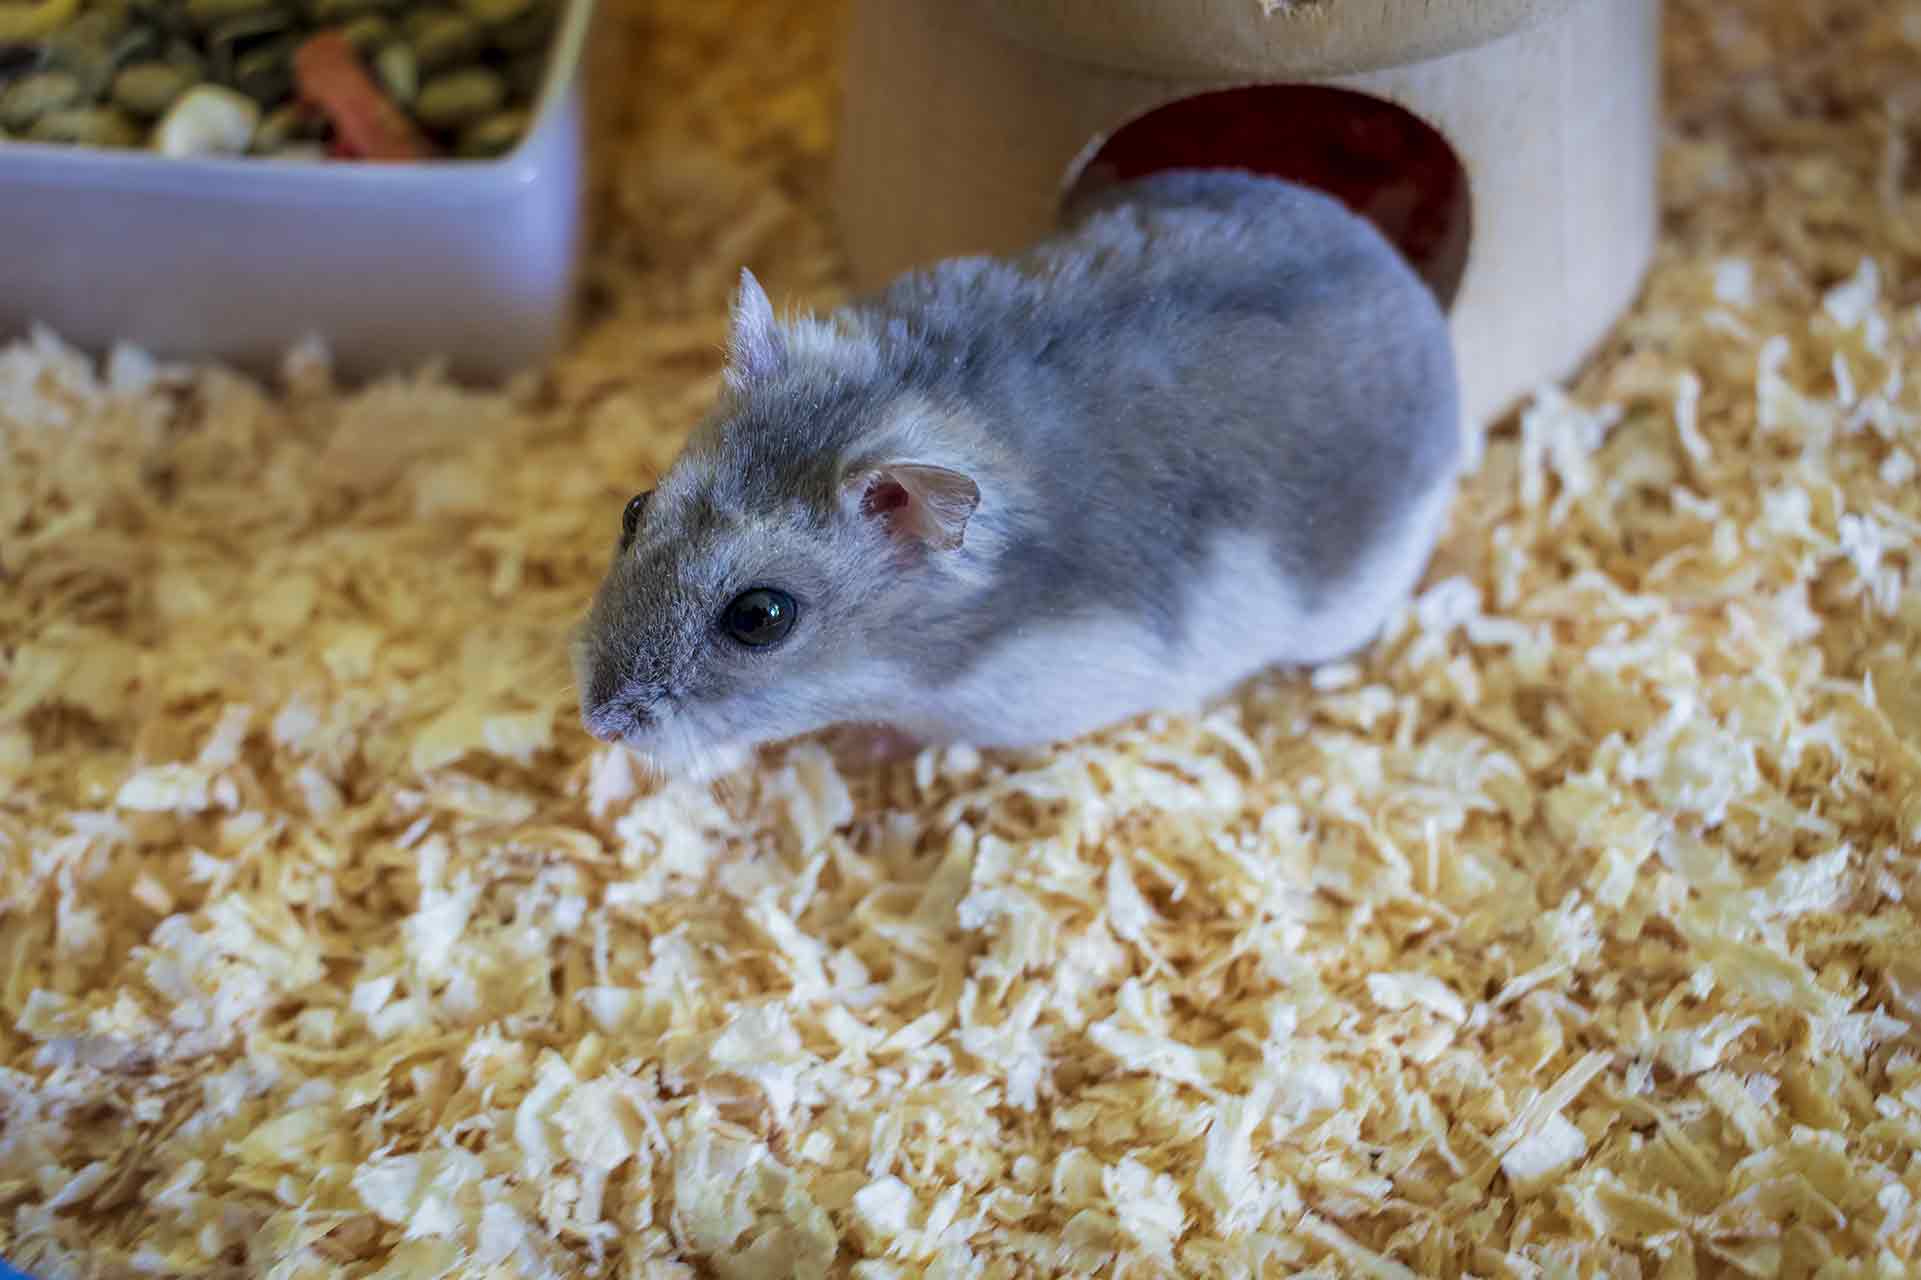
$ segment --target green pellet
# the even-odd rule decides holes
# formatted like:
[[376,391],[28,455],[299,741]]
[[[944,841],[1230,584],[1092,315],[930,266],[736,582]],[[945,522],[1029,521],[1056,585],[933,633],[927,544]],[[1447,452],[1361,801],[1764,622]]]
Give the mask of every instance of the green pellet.
[[80,144],[113,148],[128,148],[140,145],[142,131],[131,118],[114,108],[81,108],[55,111],[41,116],[26,133],[29,139],[45,143]]
[[166,33],[153,25],[144,23],[128,28],[114,40],[109,50],[109,59],[113,67],[120,69],[158,57],[166,45]]
[[287,98],[293,89],[292,55],[297,44],[296,39],[283,39],[254,50],[242,56],[235,62],[232,74],[232,86],[267,108]]
[[65,71],[46,71],[28,75],[12,83],[0,96],[0,125],[18,131],[28,130],[41,117],[73,106],[82,98],[81,86],[77,77]]
[[377,12],[381,6],[379,0],[307,0],[306,9],[314,23],[322,27],[338,25]]
[[522,111],[506,111],[481,119],[462,132],[456,150],[461,157],[472,159],[496,158],[512,150],[525,135],[529,121],[528,113]]
[[534,0],[461,0],[461,8],[476,21],[486,26],[497,26],[511,22],[520,17],[533,6]]
[[160,117],[194,82],[193,78],[180,68],[164,62],[146,62],[124,68],[116,77],[112,89],[112,102],[135,117],[150,119]]
[[536,4],[511,20],[494,26],[490,32],[490,43],[496,48],[507,54],[522,53],[542,47],[550,41],[554,22],[554,10],[546,4]]
[[41,58],[45,68],[65,71],[77,77],[82,98],[92,99],[102,96],[111,84],[116,67],[115,48],[125,28],[124,16],[97,10],[86,14],[65,28],[41,41]]
[[253,150],[263,153],[277,153],[290,146],[319,140],[324,129],[324,122],[316,113],[298,104],[289,104],[277,108],[264,116],[254,135]]
[[458,129],[473,123],[499,109],[506,97],[505,83],[498,74],[484,68],[469,68],[436,76],[422,86],[415,107],[415,115],[429,128],[440,130]]
[[410,39],[419,65],[423,71],[434,72],[471,62],[481,50],[482,39],[480,30],[471,20],[461,15],[445,11],[427,11],[411,16],[408,23]]
[[253,14],[273,7],[273,0],[185,0],[185,13],[189,20],[199,28],[208,29],[234,18]]
[[355,19],[341,27],[343,36],[365,57],[394,38],[394,29],[387,19],[377,14],[370,14]]

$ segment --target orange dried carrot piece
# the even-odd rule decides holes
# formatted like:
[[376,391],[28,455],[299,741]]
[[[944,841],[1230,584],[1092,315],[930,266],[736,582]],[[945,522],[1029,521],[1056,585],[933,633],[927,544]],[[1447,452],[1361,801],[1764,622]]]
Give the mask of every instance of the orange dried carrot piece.
[[295,51],[292,64],[298,97],[322,111],[333,125],[338,152],[346,156],[373,161],[401,162],[428,158],[434,150],[409,119],[381,90],[366,70],[352,44],[338,31],[323,31],[307,39]]

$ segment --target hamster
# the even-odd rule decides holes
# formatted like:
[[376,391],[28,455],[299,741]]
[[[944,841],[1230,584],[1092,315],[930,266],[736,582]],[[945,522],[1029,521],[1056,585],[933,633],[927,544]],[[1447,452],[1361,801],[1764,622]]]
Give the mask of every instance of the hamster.
[[1055,236],[1016,258],[958,258],[909,275],[824,319],[779,320],[750,271],[740,277],[719,401],[655,488],[626,504],[610,567],[571,643],[585,727],[600,740],[623,742],[668,777],[713,771],[757,746],[847,724],[878,724],[917,743],[1023,748],[1069,740],[1153,710],[1196,710],[1266,667],[1323,664],[1366,646],[1419,582],[1444,526],[1464,452],[1453,344],[1437,299],[1381,234],[1332,198],[1279,180],[1223,170],[1156,174],[1112,189]]

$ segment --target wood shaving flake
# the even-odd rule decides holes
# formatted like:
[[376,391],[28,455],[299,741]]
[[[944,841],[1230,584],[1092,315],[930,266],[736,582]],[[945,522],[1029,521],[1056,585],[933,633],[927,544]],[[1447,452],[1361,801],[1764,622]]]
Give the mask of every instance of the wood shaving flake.
[[677,6],[607,36],[638,103],[605,103],[590,287],[604,313],[549,375],[486,394],[420,375],[349,393],[308,345],[273,388],[120,350],[96,363],[40,332],[0,352],[0,1256],[44,1276],[719,1277],[1907,1275],[1921,1266],[1921,965],[1915,957],[1921,818],[1921,391],[1921,196],[1907,162],[1921,6],[1678,3],[1669,6],[1665,240],[1644,298],[1588,370],[1491,435],[1426,589],[1374,651],[1337,669],[1260,679],[1204,719],[1158,717],[1046,753],[931,752],[891,770],[856,769],[824,743],[794,744],[707,787],[656,787],[577,728],[564,636],[597,578],[621,501],[662,467],[717,382],[718,319],[743,258],[778,291],[824,306],[840,297],[825,215],[834,6]]

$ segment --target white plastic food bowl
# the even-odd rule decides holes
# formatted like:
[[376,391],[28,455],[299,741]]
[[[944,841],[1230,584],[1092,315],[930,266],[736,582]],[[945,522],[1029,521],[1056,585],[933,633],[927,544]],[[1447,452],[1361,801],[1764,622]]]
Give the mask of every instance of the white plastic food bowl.
[[495,161],[441,160],[406,164],[280,160],[258,157],[176,159],[149,153],[0,141],[0,339],[11,339],[42,323],[80,347],[101,350],[124,339],[166,360],[217,360],[259,373],[273,369],[293,345],[316,336],[325,342],[341,375],[354,380],[443,360],[455,378],[492,382],[547,357],[569,330],[580,251],[584,168],[585,49],[595,0],[566,0],[527,134],[513,151]]

